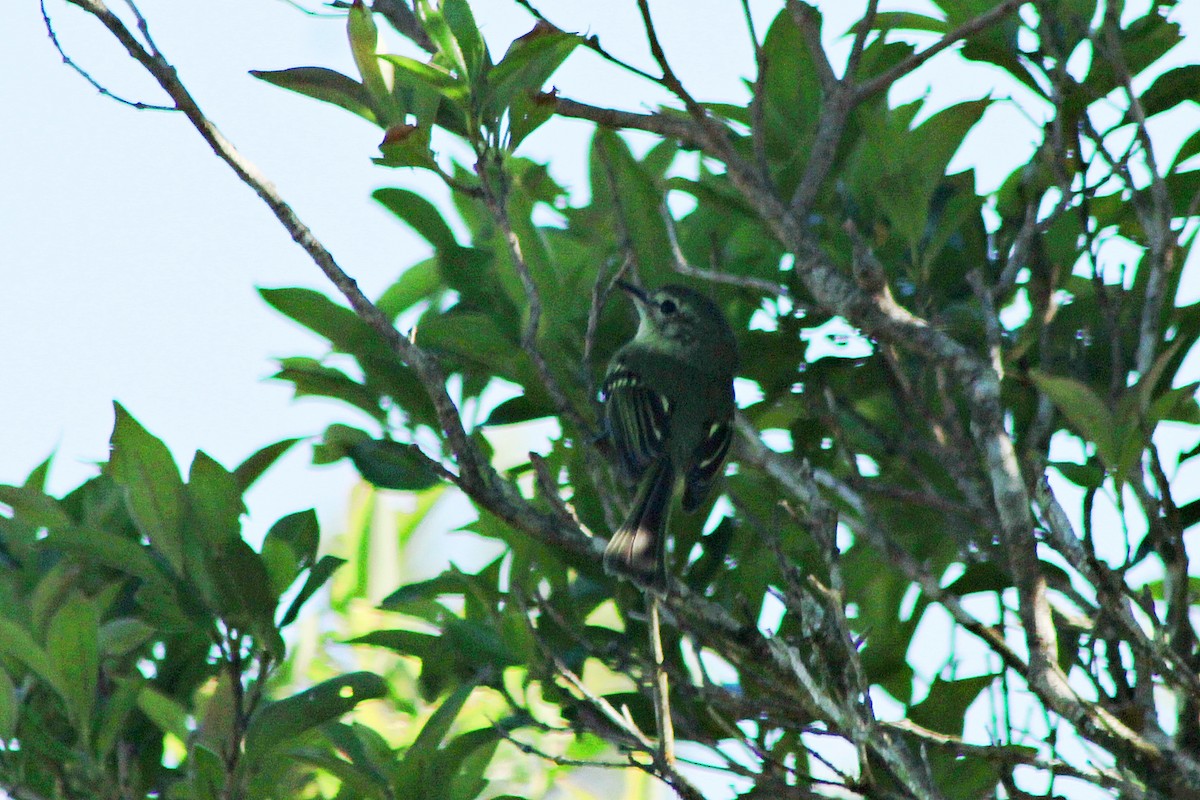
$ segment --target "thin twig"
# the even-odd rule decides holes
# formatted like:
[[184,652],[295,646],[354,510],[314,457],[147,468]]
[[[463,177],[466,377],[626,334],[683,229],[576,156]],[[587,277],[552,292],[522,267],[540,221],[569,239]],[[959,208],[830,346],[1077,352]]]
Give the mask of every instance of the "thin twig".
[[750,276],[697,268],[688,263],[679,244],[675,222],[665,201],[660,205],[660,213],[663,220],[671,251],[674,270],[678,273],[714,283],[739,287],[772,297],[790,297],[790,292],[787,286],[783,284]]
[[45,0],[38,0],[45,28],[54,47],[62,58],[64,63],[80,75],[101,94],[122,104],[127,105],[138,110],[146,110],[175,112],[180,111],[179,107],[156,104],[150,104],[139,101],[133,101],[116,94],[98,81],[69,56],[62,47],[45,6]]
[[667,768],[675,763],[675,738],[673,720],[671,710],[669,676],[665,666],[661,627],[659,600],[653,592],[647,592],[644,596],[647,604],[649,619],[648,632],[653,668],[653,698],[659,739],[657,756]]

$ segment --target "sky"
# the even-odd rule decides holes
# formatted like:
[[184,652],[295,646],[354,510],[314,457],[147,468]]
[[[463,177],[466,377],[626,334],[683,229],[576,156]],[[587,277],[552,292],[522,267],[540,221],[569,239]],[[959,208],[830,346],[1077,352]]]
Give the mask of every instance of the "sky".
[[[313,436],[333,422],[365,423],[343,406],[313,399],[292,400],[289,385],[268,380],[279,357],[321,354],[321,342],[266,306],[255,287],[307,286],[334,294],[323,277],[252,192],[215,158],[181,115],[135,110],[101,95],[64,64],[47,37],[36,2],[10,6],[0,28],[0,307],[0,483],[20,483],[34,466],[55,452],[49,490],[62,494],[92,475],[106,456],[115,399],[167,443],[184,469],[199,448],[231,468],[259,447],[288,436]],[[353,74],[342,19],[306,15],[284,0],[146,0],[140,4],[157,43],[213,122],[263,171],[369,296],[377,296],[407,266],[427,256],[429,247],[369,198],[381,186],[414,187],[445,207],[447,192],[423,174],[374,166],[380,131],[356,116],[255,80],[248,72],[317,64]],[[668,55],[685,83],[704,100],[741,100],[752,56],[737,0],[655,0],[652,5]],[[252,542],[284,513],[316,507],[327,535],[338,532],[356,474],[347,464],[313,468],[307,445],[291,451],[248,495],[247,529]],[[111,90],[132,99],[160,103],[163,95],[96,22],[63,0],[46,0],[66,52]],[[995,104],[956,160],[956,168],[974,165],[982,189],[993,187],[1030,151],[1036,128],[1010,104]],[[542,6],[561,27],[593,34],[621,57],[651,69],[632,1],[547,0]],[[565,96],[644,111],[666,97],[581,49],[551,81]],[[987,71],[946,55],[894,89],[894,101],[928,96],[933,107],[986,95],[993,87]],[[526,142],[521,154],[549,162],[557,180],[574,192],[586,192],[585,149],[591,129],[578,121],[549,124]],[[510,0],[482,0],[471,4],[495,53],[531,27],[533,20]],[[836,38],[860,12],[862,2],[826,2],[828,44],[836,50],[849,46]],[[1178,15],[1186,29],[1200,34],[1200,0],[1185,0]],[[751,3],[760,34],[781,4]],[[389,50],[416,54],[381,23]]]

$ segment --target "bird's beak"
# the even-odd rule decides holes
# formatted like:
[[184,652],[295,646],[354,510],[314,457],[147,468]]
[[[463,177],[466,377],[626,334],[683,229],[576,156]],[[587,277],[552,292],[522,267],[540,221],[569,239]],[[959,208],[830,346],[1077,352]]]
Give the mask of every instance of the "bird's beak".
[[646,293],[643,289],[623,280],[616,280],[615,285],[633,298],[640,312],[642,307],[649,305],[650,301]]

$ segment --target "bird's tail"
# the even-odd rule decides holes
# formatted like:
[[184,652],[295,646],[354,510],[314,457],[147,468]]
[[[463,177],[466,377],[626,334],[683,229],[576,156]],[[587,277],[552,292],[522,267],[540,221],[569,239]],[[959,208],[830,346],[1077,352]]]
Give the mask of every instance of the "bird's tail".
[[625,522],[613,536],[606,548],[603,561],[606,572],[631,574],[660,589],[666,585],[665,562],[665,532],[675,481],[674,469],[669,458],[660,458],[650,469],[640,484],[631,512]]

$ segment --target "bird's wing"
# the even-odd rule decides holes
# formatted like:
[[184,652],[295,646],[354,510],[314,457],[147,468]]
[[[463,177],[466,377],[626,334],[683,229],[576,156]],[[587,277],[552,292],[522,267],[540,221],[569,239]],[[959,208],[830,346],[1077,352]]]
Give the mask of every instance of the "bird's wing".
[[664,453],[669,427],[670,403],[663,395],[648,387],[637,373],[619,362],[609,370],[602,387],[602,396],[605,403],[607,424],[626,475],[632,481],[638,481],[652,462]]
[[721,469],[730,446],[732,438],[732,429],[729,418],[711,422],[703,440],[695,452],[695,457],[685,479],[685,487],[682,503],[684,510],[690,512],[699,507],[709,492],[712,483]]

